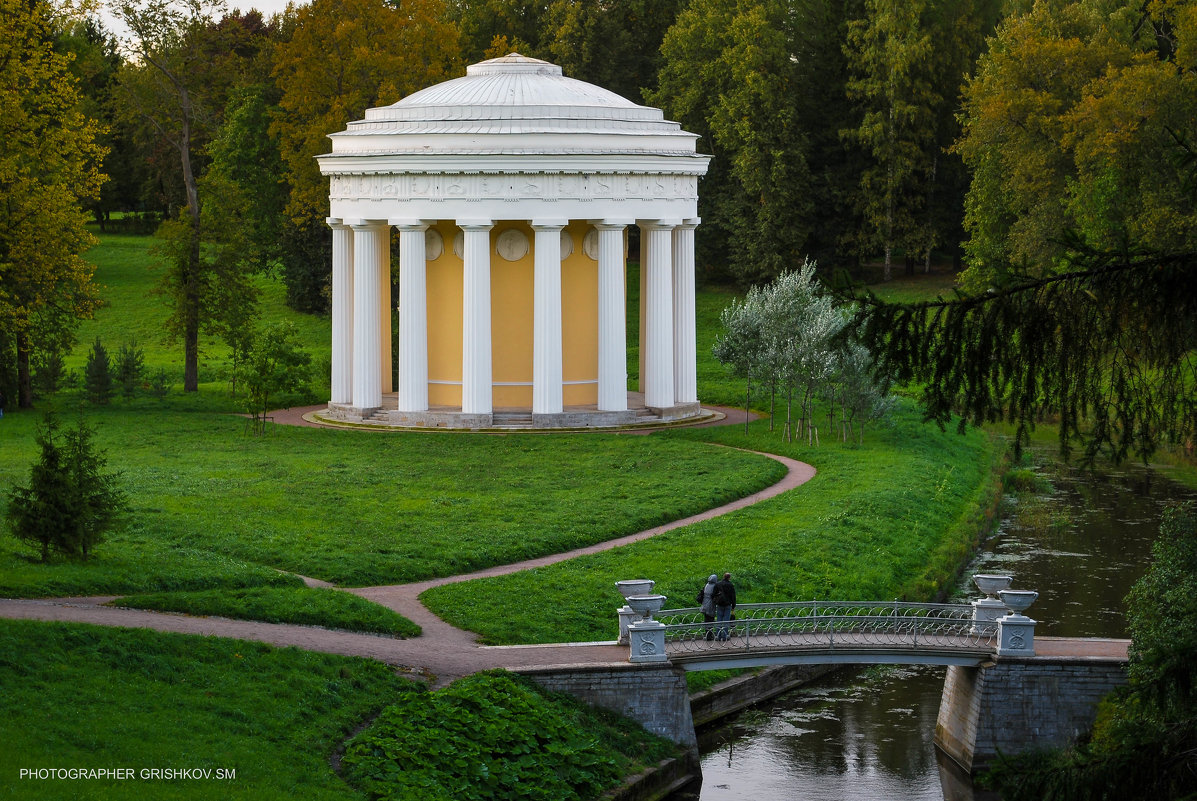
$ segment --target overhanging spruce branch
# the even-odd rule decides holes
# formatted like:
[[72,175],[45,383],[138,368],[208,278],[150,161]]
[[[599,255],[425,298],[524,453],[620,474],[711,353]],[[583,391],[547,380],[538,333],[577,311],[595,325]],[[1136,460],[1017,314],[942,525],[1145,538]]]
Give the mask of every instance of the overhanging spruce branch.
[[1067,270],[1048,276],[1022,279],[985,293],[911,304],[888,304],[871,295],[856,297],[862,340],[902,382],[922,384],[925,417],[944,426],[956,415],[960,426],[1005,420],[1015,425],[1018,445],[1025,444],[1036,423],[1051,419],[1060,424],[1060,449],[1066,457],[1078,443],[1088,463],[1102,453],[1117,461],[1133,454],[1146,460],[1163,442],[1192,448],[1197,430],[1197,371],[1192,353],[1197,345],[1197,253],[1166,254],[1097,251],[1069,242],[1073,255]]

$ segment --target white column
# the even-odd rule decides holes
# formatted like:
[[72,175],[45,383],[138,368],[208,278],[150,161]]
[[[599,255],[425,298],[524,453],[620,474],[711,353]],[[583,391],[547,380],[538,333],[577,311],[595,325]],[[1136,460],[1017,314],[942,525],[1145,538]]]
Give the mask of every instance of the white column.
[[491,308],[490,236],[493,221],[458,221],[464,232],[462,404],[462,412],[466,414],[490,414],[492,409]]
[[426,411],[428,407],[428,355],[426,265],[426,231],[429,225],[416,221],[391,221],[400,231],[399,320],[398,410],[410,412]]
[[532,410],[534,414],[560,414],[563,410],[562,362],[562,295],[561,272],[561,231],[566,221],[545,221],[533,220],[531,224],[535,232],[534,247],[534,322],[533,361],[533,395]]
[[352,405],[359,409],[372,409],[381,407],[381,325],[380,316],[381,302],[379,294],[383,255],[387,248],[388,224],[381,221],[365,221],[353,225],[354,287],[352,395]]
[[627,224],[605,221],[595,224],[598,234],[598,410],[603,411],[627,411],[626,309],[624,262],[624,232]]
[[674,228],[672,235],[673,265],[673,339],[674,399],[676,404],[697,403],[696,372],[695,284],[694,232],[699,220],[691,219]]
[[654,408],[669,408],[675,406],[674,377],[672,275],[672,225],[658,221],[642,221],[640,225],[642,233],[642,269],[644,273],[644,340],[645,405]]
[[351,228],[338,218],[328,218],[327,222],[332,229],[332,319],[331,388],[330,403],[350,404],[352,400],[353,318],[353,234]]
[[390,229],[389,222],[384,230],[379,259],[379,313],[380,389],[382,393],[391,393],[394,389],[394,375],[392,353],[392,321],[390,243]]

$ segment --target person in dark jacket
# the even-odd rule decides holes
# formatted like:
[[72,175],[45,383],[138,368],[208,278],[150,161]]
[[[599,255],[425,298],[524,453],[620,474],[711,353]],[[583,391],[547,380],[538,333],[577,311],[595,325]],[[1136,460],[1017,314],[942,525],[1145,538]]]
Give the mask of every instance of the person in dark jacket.
[[726,623],[730,621],[736,605],[736,592],[729,573],[724,573],[723,579],[714,585],[714,597],[717,623],[724,624],[716,626],[716,640],[725,641],[729,639],[729,630]]

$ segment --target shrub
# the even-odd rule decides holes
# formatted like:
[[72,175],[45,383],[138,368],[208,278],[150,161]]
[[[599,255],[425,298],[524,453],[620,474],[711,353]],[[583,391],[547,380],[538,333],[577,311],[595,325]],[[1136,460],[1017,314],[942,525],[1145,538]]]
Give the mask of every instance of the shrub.
[[125,495],[117,484],[118,476],[104,473],[105,459],[92,442],[93,432],[81,417],[77,427],[59,436],[57,419],[52,412],[46,414],[36,439],[42,450],[39,460],[32,466],[29,487],[14,487],[10,494],[7,515],[13,533],[18,539],[39,549],[42,561],[48,561],[51,551],[86,560],[107,531],[115,528],[127,504]]

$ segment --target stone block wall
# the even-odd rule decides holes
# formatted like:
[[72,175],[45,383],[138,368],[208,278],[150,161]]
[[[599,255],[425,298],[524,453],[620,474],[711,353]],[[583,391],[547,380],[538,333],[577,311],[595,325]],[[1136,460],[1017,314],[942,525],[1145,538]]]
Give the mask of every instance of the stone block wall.
[[649,731],[677,743],[697,755],[697,743],[684,671],[665,663],[658,665],[630,664],[624,665],[586,665],[545,668],[531,668],[518,671],[549,690],[567,693],[593,705],[615,711],[636,721]]
[[936,743],[961,766],[973,773],[983,769],[999,752],[1009,754],[1072,743],[1093,725],[1099,701],[1111,691],[1126,682],[1126,662],[1092,658],[1055,658],[1031,657],[999,660],[991,665],[977,668],[948,667],[936,730]]

